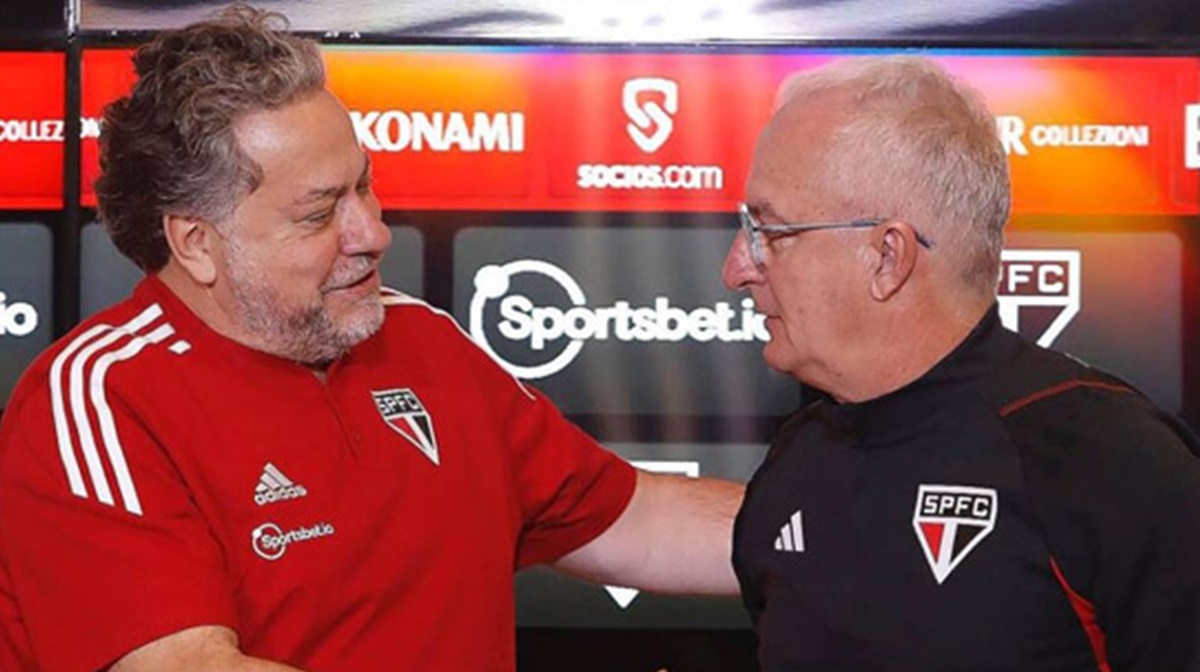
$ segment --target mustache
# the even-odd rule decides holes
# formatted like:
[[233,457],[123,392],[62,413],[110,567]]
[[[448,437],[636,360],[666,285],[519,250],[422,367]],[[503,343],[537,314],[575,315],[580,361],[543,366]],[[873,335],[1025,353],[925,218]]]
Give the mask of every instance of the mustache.
[[353,285],[374,272],[378,265],[378,259],[370,256],[353,257],[341,267],[335,268],[333,272],[321,287],[322,292],[332,291]]

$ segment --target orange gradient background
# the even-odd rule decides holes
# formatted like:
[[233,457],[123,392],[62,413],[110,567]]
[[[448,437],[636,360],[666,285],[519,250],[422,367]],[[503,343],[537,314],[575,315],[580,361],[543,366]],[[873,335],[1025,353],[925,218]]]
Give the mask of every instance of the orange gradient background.
[[[795,50],[766,53],[580,53],[534,48],[327,47],[330,87],[352,111],[524,113],[526,146],[522,152],[374,152],[378,193],[387,209],[465,209],[669,211],[731,210],[739,199],[756,133],[769,116],[775,89],[790,74],[844,54]],[[1016,214],[1200,214],[1200,171],[1184,169],[1184,107],[1200,101],[1200,59],[1188,57],[1143,57],[963,54],[935,56],[949,69],[982,92],[997,116],[1019,116],[1026,125],[1026,155],[1011,154]],[[719,193],[636,189],[587,191],[573,185],[579,162],[721,165],[725,182]],[[664,77],[678,82],[681,103],[670,139],[651,156],[638,149],[625,132],[627,121],[620,104],[621,84],[630,77]],[[1148,147],[1034,147],[1029,132],[1035,125],[1138,124],[1149,127]],[[83,115],[99,117],[103,103],[127,91],[132,79],[127,50],[88,50],[84,59]],[[46,148],[0,145],[8,172],[25,176],[7,189],[9,200],[54,190],[58,173],[44,169]],[[97,172],[94,140],[84,140],[83,203],[95,203],[89,187]],[[62,70],[51,66],[34,75],[20,73],[21,91],[60,91],[44,85]],[[38,178],[24,166],[36,166],[48,175]],[[55,102],[26,103],[54,108]]]

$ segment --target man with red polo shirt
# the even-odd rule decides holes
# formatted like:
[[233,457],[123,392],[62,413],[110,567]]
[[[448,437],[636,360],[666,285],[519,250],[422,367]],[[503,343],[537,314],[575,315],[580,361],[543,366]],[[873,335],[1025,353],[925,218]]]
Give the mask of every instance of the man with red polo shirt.
[[316,44],[272,29],[273,17],[240,7],[212,21],[163,34],[136,53],[137,85],[106,111],[98,192],[101,213],[118,248],[148,273],[129,299],[84,322],[38,358],[17,386],[0,429],[0,669],[60,671],[224,670],[513,670],[513,571],[543,562],[587,578],[670,592],[735,592],[728,531],[742,491],[737,484],[638,473],[567,422],[545,398],[496,366],[441,310],[381,288],[377,265],[391,238],[371,188],[370,167],[341,104],[327,90]]

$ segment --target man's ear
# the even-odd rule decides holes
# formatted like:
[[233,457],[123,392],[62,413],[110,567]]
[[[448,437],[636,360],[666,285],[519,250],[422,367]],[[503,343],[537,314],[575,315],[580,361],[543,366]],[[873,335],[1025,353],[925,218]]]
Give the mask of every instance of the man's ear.
[[887,301],[899,291],[912,275],[916,261],[918,244],[914,229],[903,221],[889,221],[876,228],[872,234],[872,246],[876,254],[875,262],[870,281],[870,291],[872,298],[878,301]]
[[217,276],[217,259],[215,255],[219,241],[213,224],[198,218],[174,214],[166,214],[163,218],[164,233],[171,250],[172,255],[194,282],[207,287],[215,283]]

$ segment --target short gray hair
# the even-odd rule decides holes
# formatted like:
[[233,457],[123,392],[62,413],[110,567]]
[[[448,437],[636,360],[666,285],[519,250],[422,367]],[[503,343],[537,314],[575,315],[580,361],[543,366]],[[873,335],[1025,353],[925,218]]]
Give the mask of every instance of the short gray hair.
[[1010,214],[1010,184],[1007,158],[997,131],[995,119],[976,92],[956,80],[926,57],[904,56],[849,58],[792,77],[780,90],[778,106],[826,94],[842,94],[850,100],[826,158],[826,179],[862,206],[879,210],[862,215],[903,216],[928,229],[940,252],[954,256],[965,283],[984,294],[995,295],[1005,228]]

